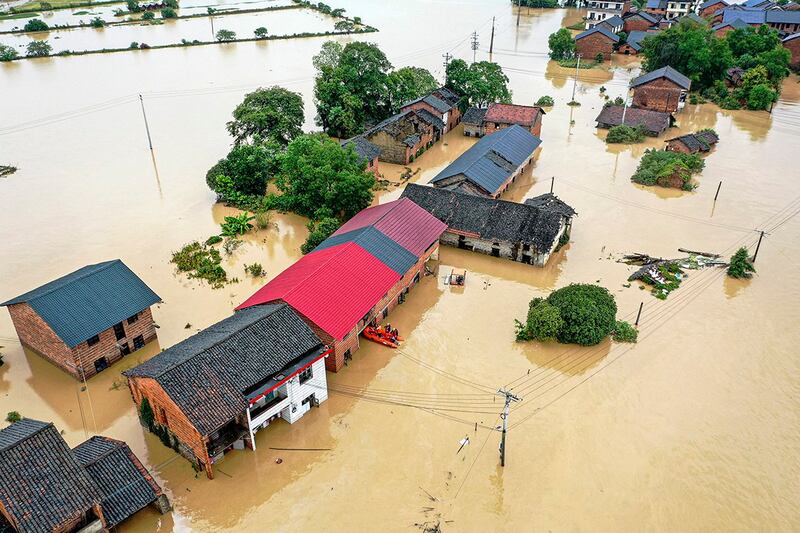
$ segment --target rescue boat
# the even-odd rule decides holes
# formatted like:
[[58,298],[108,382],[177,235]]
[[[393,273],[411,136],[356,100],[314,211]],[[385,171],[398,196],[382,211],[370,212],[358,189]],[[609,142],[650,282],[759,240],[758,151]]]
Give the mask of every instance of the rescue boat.
[[398,348],[399,344],[395,342],[389,337],[388,333],[381,329],[372,326],[368,326],[362,331],[362,335],[369,340],[392,348]]

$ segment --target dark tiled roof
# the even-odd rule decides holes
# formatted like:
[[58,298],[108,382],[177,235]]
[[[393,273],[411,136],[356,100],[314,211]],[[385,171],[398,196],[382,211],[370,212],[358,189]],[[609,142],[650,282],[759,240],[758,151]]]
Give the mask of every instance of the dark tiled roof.
[[1,304],[5,306],[27,302],[69,347],[73,347],[160,301],[159,297],[119,259],[85,267]]
[[699,5],[699,9],[704,9],[720,3],[725,5],[729,5],[729,3],[725,0],[708,0]]
[[454,176],[461,175],[466,179],[482,188],[489,193],[494,193],[506,180],[536,149],[541,143],[540,139],[521,126],[512,125],[484,137],[470,148],[432,179],[431,184]]
[[355,152],[363,159],[367,161],[371,161],[381,155],[381,148],[370,142],[361,136],[357,136],[342,142],[342,146],[347,147],[352,146]]
[[98,487],[102,498],[101,505],[108,527],[114,527],[157,499],[162,491],[126,443],[103,436],[95,436],[77,446],[73,451],[79,462],[87,471]]
[[532,244],[537,251],[545,252],[551,249],[560,230],[563,217],[555,210],[545,209],[535,206],[499,200],[414,184],[408,184],[402,196],[409,198],[443,222],[452,230],[476,234],[485,240],[499,242],[518,242]]
[[623,19],[619,15],[615,15],[602,21],[598,23],[598,25],[602,24],[606,24],[612,28],[618,27],[623,25],[624,23]]
[[712,31],[716,31],[729,26],[735,29],[743,29],[748,27],[748,24],[739,18],[736,18],[732,20],[727,22],[722,22],[712,27]]
[[782,10],[772,9],[767,11],[766,10],[765,21],[769,23],[800,24],[800,10]]
[[565,217],[571,217],[577,214],[575,210],[552,193],[547,193],[531,198],[525,200],[524,204],[536,207],[540,209],[553,211]]
[[695,13],[691,12],[679,18],[678,17],[678,21],[689,20],[695,23],[702,25],[707,25],[709,21],[707,21]]
[[460,97],[456,93],[445,87],[440,87],[431,93],[448,102],[454,106],[459,103]]
[[656,16],[644,11],[639,11],[635,13],[630,13],[622,17],[624,20],[633,17],[637,16],[642,18],[647,21],[653,24],[657,23],[660,17]]
[[404,103],[402,108],[415,104],[419,102],[424,102],[432,107],[441,113],[445,113],[452,109],[458,101],[458,97],[451,91],[443,87],[437,89],[437,90]]
[[[660,112],[644,109],[629,107],[625,113],[625,120],[624,124],[633,127],[641,125],[649,132],[655,134],[659,134],[664,131],[670,126],[671,116],[669,113]],[[595,120],[600,124],[612,126],[622,124],[623,106],[609,106],[604,108]]]
[[645,31],[635,30],[631,31],[627,38],[626,43],[637,51],[641,50],[642,46],[642,41],[647,37],[657,34],[659,32],[649,31]]
[[93,481],[85,470],[78,462],[62,437],[52,424],[25,419],[0,431],[0,501],[13,517],[19,531],[36,533],[51,531],[72,518],[81,515],[100,502],[100,494]]
[[592,28],[580,33],[574,37],[575,41],[582,39],[591,35],[595,33],[600,33],[616,43],[620,40],[619,36],[605,28],[600,26],[596,26]]
[[421,118],[421,119],[440,131],[440,132],[444,130],[444,122],[438,117],[432,113],[424,109],[419,109],[414,112]]
[[646,8],[651,9],[658,9],[665,10],[667,6],[667,0],[648,0],[646,6]]
[[718,138],[712,131],[701,131],[696,133],[692,133],[670,139],[665,142],[676,141],[682,141],[692,153],[699,151],[708,151],[710,147],[718,142]]
[[208,435],[244,411],[247,405],[243,391],[272,377],[293,361],[313,351],[324,352],[318,339],[302,319],[285,303],[256,306],[244,309],[164,351],[138,366],[123,373],[130,377],[150,377],[157,381],[165,391],[182,410],[202,435]]
[[475,125],[480,125],[483,121],[485,115],[488,109],[484,108],[470,107],[464,114],[462,118],[462,122],[466,124]]
[[686,76],[669,66],[665,66],[640,76],[631,81],[631,87],[636,87],[664,77],[681,87],[687,90],[691,87],[691,80]]
[[738,19],[747,24],[763,24],[766,20],[767,11],[759,8],[748,8],[737,5],[724,8],[722,23],[731,23],[735,20]]
[[786,42],[791,41],[800,37],[800,32],[796,33],[795,33],[788,36],[783,39],[782,42]]

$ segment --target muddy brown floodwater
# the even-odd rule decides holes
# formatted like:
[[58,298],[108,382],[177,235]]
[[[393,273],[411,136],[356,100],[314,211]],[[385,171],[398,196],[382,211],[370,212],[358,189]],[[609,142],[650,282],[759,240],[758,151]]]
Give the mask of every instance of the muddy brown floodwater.
[[[616,58],[603,68],[580,72],[576,95],[581,107],[569,108],[574,73],[547,61],[547,35],[581,16],[574,10],[524,10],[517,28],[512,5],[505,1],[335,1],[381,31],[363,38],[378,43],[396,66],[420,65],[442,78],[441,53],[470,59],[468,36],[476,29],[480,36],[479,59],[486,59],[491,17],[497,17],[494,60],[505,67],[517,103],[530,103],[546,93],[557,101],[545,117],[537,163],[505,196],[516,201],[548,191],[553,176],[555,192],[578,210],[571,242],[540,269],[444,247],[436,276],[427,277],[390,319],[408,338],[400,352],[365,343],[348,368],[328,378],[333,389],[365,391],[357,396],[336,393],[293,426],[279,422],[258,436],[258,452],[233,452],[220,464],[214,481],[196,477],[190,466],[140,427],[120,371],[222,318],[255,289],[297,259],[306,231],[302,217],[274,214],[272,228],[254,233],[224,264],[241,281],[217,291],[175,273],[167,258],[187,241],[209,237],[232,209],[215,205],[203,174],[230,146],[223,125],[245,91],[277,83],[304,94],[308,129],[313,129],[312,58],[324,40],[316,39],[26,61],[0,67],[0,163],[18,166],[19,172],[0,181],[0,301],[88,263],[120,257],[164,299],[155,311],[160,341],[90,380],[88,390],[19,345],[7,313],[0,313],[0,342],[7,363],[0,370],[0,413],[16,410],[29,417],[53,421],[73,446],[95,432],[126,440],[169,492],[176,510],[163,517],[147,510],[122,526],[125,531],[410,531],[418,523],[441,521],[443,531],[800,530],[800,288],[800,225],[789,202],[800,195],[796,154],[800,124],[798,77],[790,76],[772,114],[691,105],[679,114],[677,133],[712,126],[722,137],[692,193],[635,186],[628,180],[645,148],[662,146],[663,138],[635,146],[607,146],[593,122],[602,105],[601,86],[611,98],[621,95],[640,67],[634,58]],[[621,317],[632,318],[642,301],[641,341],[634,348],[607,343],[588,349],[514,341],[513,318],[524,316],[529,299],[572,282],[600,282],[616,295]],[[625,281],[632,268],[613,261],[618,254],[635,251],[670,257],[679,246],[730,254],[738,244],[754,245],[757,229],[785,221],[763,240],[753,281],[730,281],[714,269],[695,273],[664,303]],[[508,383],[524,400],[511,411],[507,467],[498,466],[498,434],[482,428],[496,425],[501,404],[452,376],[494,389]],[[412,164],[413,182],[425,183],[473,142],[456,130]],[[368,400],[396,390],[436,412]],[[440,278],[454,266],[468,269],[466,288],[451,290]],[[151,159],[138,105],[135,94],[143,94],[156,151]],[[263,263],[268,277],[256,281],[244,275],[244,263]],[[386,177],[397,182],[402,168],[385,166]],[[396,198],[401,189],[391,188],[376,201]],[[720,180],[724,182],[716,206],[712,198]],[[270,448],[314,448],[320,451],[289,451]],[[455,453],[466,434],[471,444]]]

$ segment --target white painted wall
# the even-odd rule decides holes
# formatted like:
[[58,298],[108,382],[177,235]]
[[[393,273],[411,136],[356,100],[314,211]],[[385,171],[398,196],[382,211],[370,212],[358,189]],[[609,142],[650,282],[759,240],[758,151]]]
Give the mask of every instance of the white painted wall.
[[314,363],[311,368],[312,368],[313,377],[301,385],[299,376],[296,376],[286,383],[290,405],[281,411],[281,417],[288,421],[289,423],[293,423],[300,419],[312,406],[308,404],[303,405],[302,401],[313,393],[319,403],[326,401],[328,396],[326,375],[323,358]]

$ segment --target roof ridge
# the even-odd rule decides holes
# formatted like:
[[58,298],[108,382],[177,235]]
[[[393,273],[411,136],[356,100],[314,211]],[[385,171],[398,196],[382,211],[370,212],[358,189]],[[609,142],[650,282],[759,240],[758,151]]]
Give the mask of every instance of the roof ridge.
[[[30,419],[24,418],[21,420],[27,420],[40,423],[45,424],[29,434],[23,439],[18,440],[10,445],[4,447],[0,447],[0,452],[3,452],[13,448],[21,444],[26,440],[38,434],[44,430],[51,426],[56,429],[53,422],[47,422],[41,421],[34,419]],[[11,428],[15,424],[13,424],[2,429],[7,429]]]
[[[43,292],[31,298],[14,303],[20,303],[31,302],[58,290],[70,285],[75,282],[102,271],[109,267],[116,262],[122,262],[119,258],[116,259],[110,260],[94,264],[84,266],[62,276],[52,281],[30,290],[16,297],[10,299],[6,302],[0,305],[6,305],[10,302],[16,300],[25,295],[38,290],[44,285],[50,283],[54,283],[83,269],[87,269],[87,272],[80,275],[63,283],[55,285]],[[89,267],[99,267],[101,268],[89,270]]]
[[110,441],[114,446],[86,463],[82,463],[78,458],[78,462],[83,466],[87,466],[92,465],[107,457],[113,453],[120,451],[124,451],[123,445],[127,446],[127,444],[120,440],[101,435],[95,435],[73,448],[72,449],[73,452],[82,445],[94,440]]

